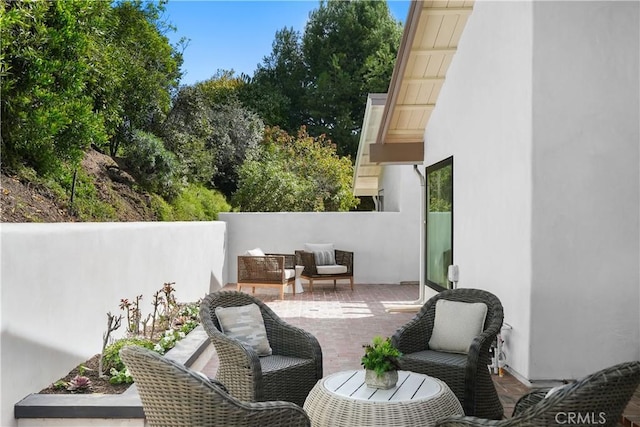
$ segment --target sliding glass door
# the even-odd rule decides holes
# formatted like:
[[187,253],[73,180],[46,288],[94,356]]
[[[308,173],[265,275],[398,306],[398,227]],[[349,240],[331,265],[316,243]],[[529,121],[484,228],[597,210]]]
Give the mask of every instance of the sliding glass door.
[[451,157],[426,168],[427,179],[426,216],[426,271],[427,285],[437,290],[450,289],[450,283],[447,279],[448,266],[453,263],[453,158]]

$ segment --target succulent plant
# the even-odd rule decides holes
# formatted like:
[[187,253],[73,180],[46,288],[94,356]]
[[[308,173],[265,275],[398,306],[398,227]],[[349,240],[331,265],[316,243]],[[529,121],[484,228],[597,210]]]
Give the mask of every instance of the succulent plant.
[[88,377],[84,376],[77,375],[68,383],[67,390],[73,392],[80,392],[89,391],[91,387],[91,381]]

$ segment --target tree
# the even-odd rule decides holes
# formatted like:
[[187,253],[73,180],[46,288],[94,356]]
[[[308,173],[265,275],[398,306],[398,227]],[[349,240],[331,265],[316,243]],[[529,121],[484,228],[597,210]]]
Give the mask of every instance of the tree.
[[306,104],[309,110],[308,124],[310,133],[317,135],[325,132],[338,146],[339,154],[355,157],[367,94],[371,92],[387,92],[402,32],[401,24],[391,16],[386,2],[359,0],[346,1],[331,0],[327,2],[321,1],[319,8],[312,12],[302,40],[302,48],[309,78]]
[[303,126],[295,137],[278,128],[266,127],[262,143],[249,152],[247,160],[240,168],[238,189],[234,196],[234,202],[242,211],[263,212],[292,211],[347,211],[358,204],[351,191],[353,168],[349,159],[337,156],[335,146],[323,137],[312,138]]
[[226,197],[231,197],[238,187],[238,169],[245,160],[246,153],[258,144],[262,136],[264,125],[259,116],[243,107],[239,100],[219,105],[212,109],[211,116],[211,124],[213,131],[209,139],[209,145],[214,152],[215,162],[215,173],[212,180],[215,188],[219,189]]
[[213,183],[213,178],[216,172],[216,160],[215,153],[209,143],[213,133],[211,110],[200,87],[195,85],[182,87],[174,98],[172,107],[160,130],[160,134],[165,142],[166,148],[175,154],[181,166],[181,174],[191,183],[201,183],[211,187]]
[[167,148],[176,154],[182,166],[185,177],[192,183],[201,183],[218,189],[229,198],[237,187],[237,169],[244,161],[247,150],[255,146],[261,138],[264,125],[259,116],[246,108],[238,101],[237,92],[244,83],[239,79],[232,77],[232,73],[224,72],[209,80],[185,87],[179,90],[167,119],[161,128],[161,134],[165,140]]
[[202,93],[204,97],[211,107],[222,104],[228,104],[238,100],[238,95],[245,83],[242,77],[235,76],[234,70],[218,70],[212,77],[204,81],[195,84]]
[[78,165],[84,151],[92,142],[99,143],[106,140],[102,117],[93,110],[93,100],[87,90],[87,82],[91,79],[92,53],[99,48],[99,36],[105,29],[105,17],[108,12],[108,3],[86,1],[54,2],[24,1],[20,2],[1,2],[0,24],[2,44],[2,102],[1,106],[2,124],[2,149],[4,162],[24,162],[43,172],[50,172],[55,169],[65,160]]
[[163,31],[173,29],[158,18],[164,9],[165,0],[158,3],[134,0],[120,2],[114,7],[110,31],[107,35],[107,42],[117,47],[112,51],[116,57],[112,59],[122,77],[114,82],[118,87],[111,101],[120,105],[121,119],[111,137],[109,147],[112,156],[116,156],[121,145],[130,141],[133,130],[137,129],[157,133],[159,125],[163,122],[170,108],[171,96],[177,89],[181,73],[182,55],[169,42]]
[[86,149],[92,144],[101,147],[109,146],[112,155],[116,155],[120,144],[131,141],[133,129],[155,130],[169,108],[170,98],[180,76],[181,56],[162,33],[168,27],[158,19],[165,2],[124,1],[117,3],[81,0],[47,2],[31,1],[0,2],[0,27],[2,42],[2,148],[5,160],[29,164],[41,172],[50,172],[62,162],[78,163]]
[[337,145],[338,154],[355,157],[368,92],[387,92],[402,32],[402,25],[391,17],[386,2],[361,0],[330,0],[320,2],[319,7],[311,13],[303,35],[291,29],[284,28],[276,33],[271,55],[264,59],[241,93],[241,101],[262,116],[268,125],[281,127],[291,133],[296,132],[300,125],[305,125],[311,135],[318,136],[325,134]]
[[267,125],[278,126],[293,134],[306,119],[306,108],[304,104],[304,98],[306,71],[301,45],[301,34],[291,28],[285,28],[276,32],[270,56],[264,58],[252,77],[239,93],[243,104],[260,113]]

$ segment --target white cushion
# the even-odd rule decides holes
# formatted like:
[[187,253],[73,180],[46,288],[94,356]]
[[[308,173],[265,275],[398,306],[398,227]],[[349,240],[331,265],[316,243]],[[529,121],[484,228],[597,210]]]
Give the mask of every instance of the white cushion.
[[262,250],[261,248],[254,248],[256,249],[251,249],[246,251],[246,255],[251,256],[265,256],[265,254]]
[[327,265],[336,265],[335,256],[335,252],[334,245],[330,243],[326,244],[318,244],[306,243],[304,246],[304,250],[308,252],[313,252],[316,264],[316,266]]
[[437,351],[466,354],[474,338],[482,332],[487,312],[487,306],[483,303],[468,303],[441,299],[436,302],[434,325],[429,343],[429,349]]
[[316,266],[316,267],[318,274],[324,274],[329,275],[342,274],[346,273],[348,269],[347,266],[341,265],[319,265],[321,266]]
[[228,336],[234,338],[247,345],[253,348],[259,356],[265,356],[273,354],[269,343],[260,309],[256,304],[252,303],[244,306],[228,307],[216,307],[215,312],[221,327],[223,333]]
[[[284,272],[284,278],[286,279],[295,278],[295,270],[293,269],[285,269]],[[278,270],[274,269],[272,269],[267,272],[273,274],[278,272]]]

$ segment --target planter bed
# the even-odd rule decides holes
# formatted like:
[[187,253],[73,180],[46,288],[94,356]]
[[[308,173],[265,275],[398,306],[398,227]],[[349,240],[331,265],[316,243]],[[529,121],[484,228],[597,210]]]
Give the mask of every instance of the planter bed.
[[[17,427],[46,426],[145,426],[145,421],[142,405],[134,382],[123,394],[30,394],[14,405],[14,415],[17,420]],[[209,345],[209,339],[202,326],[198,326],[183,339],[177,342],[175,347],[166,353],[166,357],[188,366],[192,365]]]

